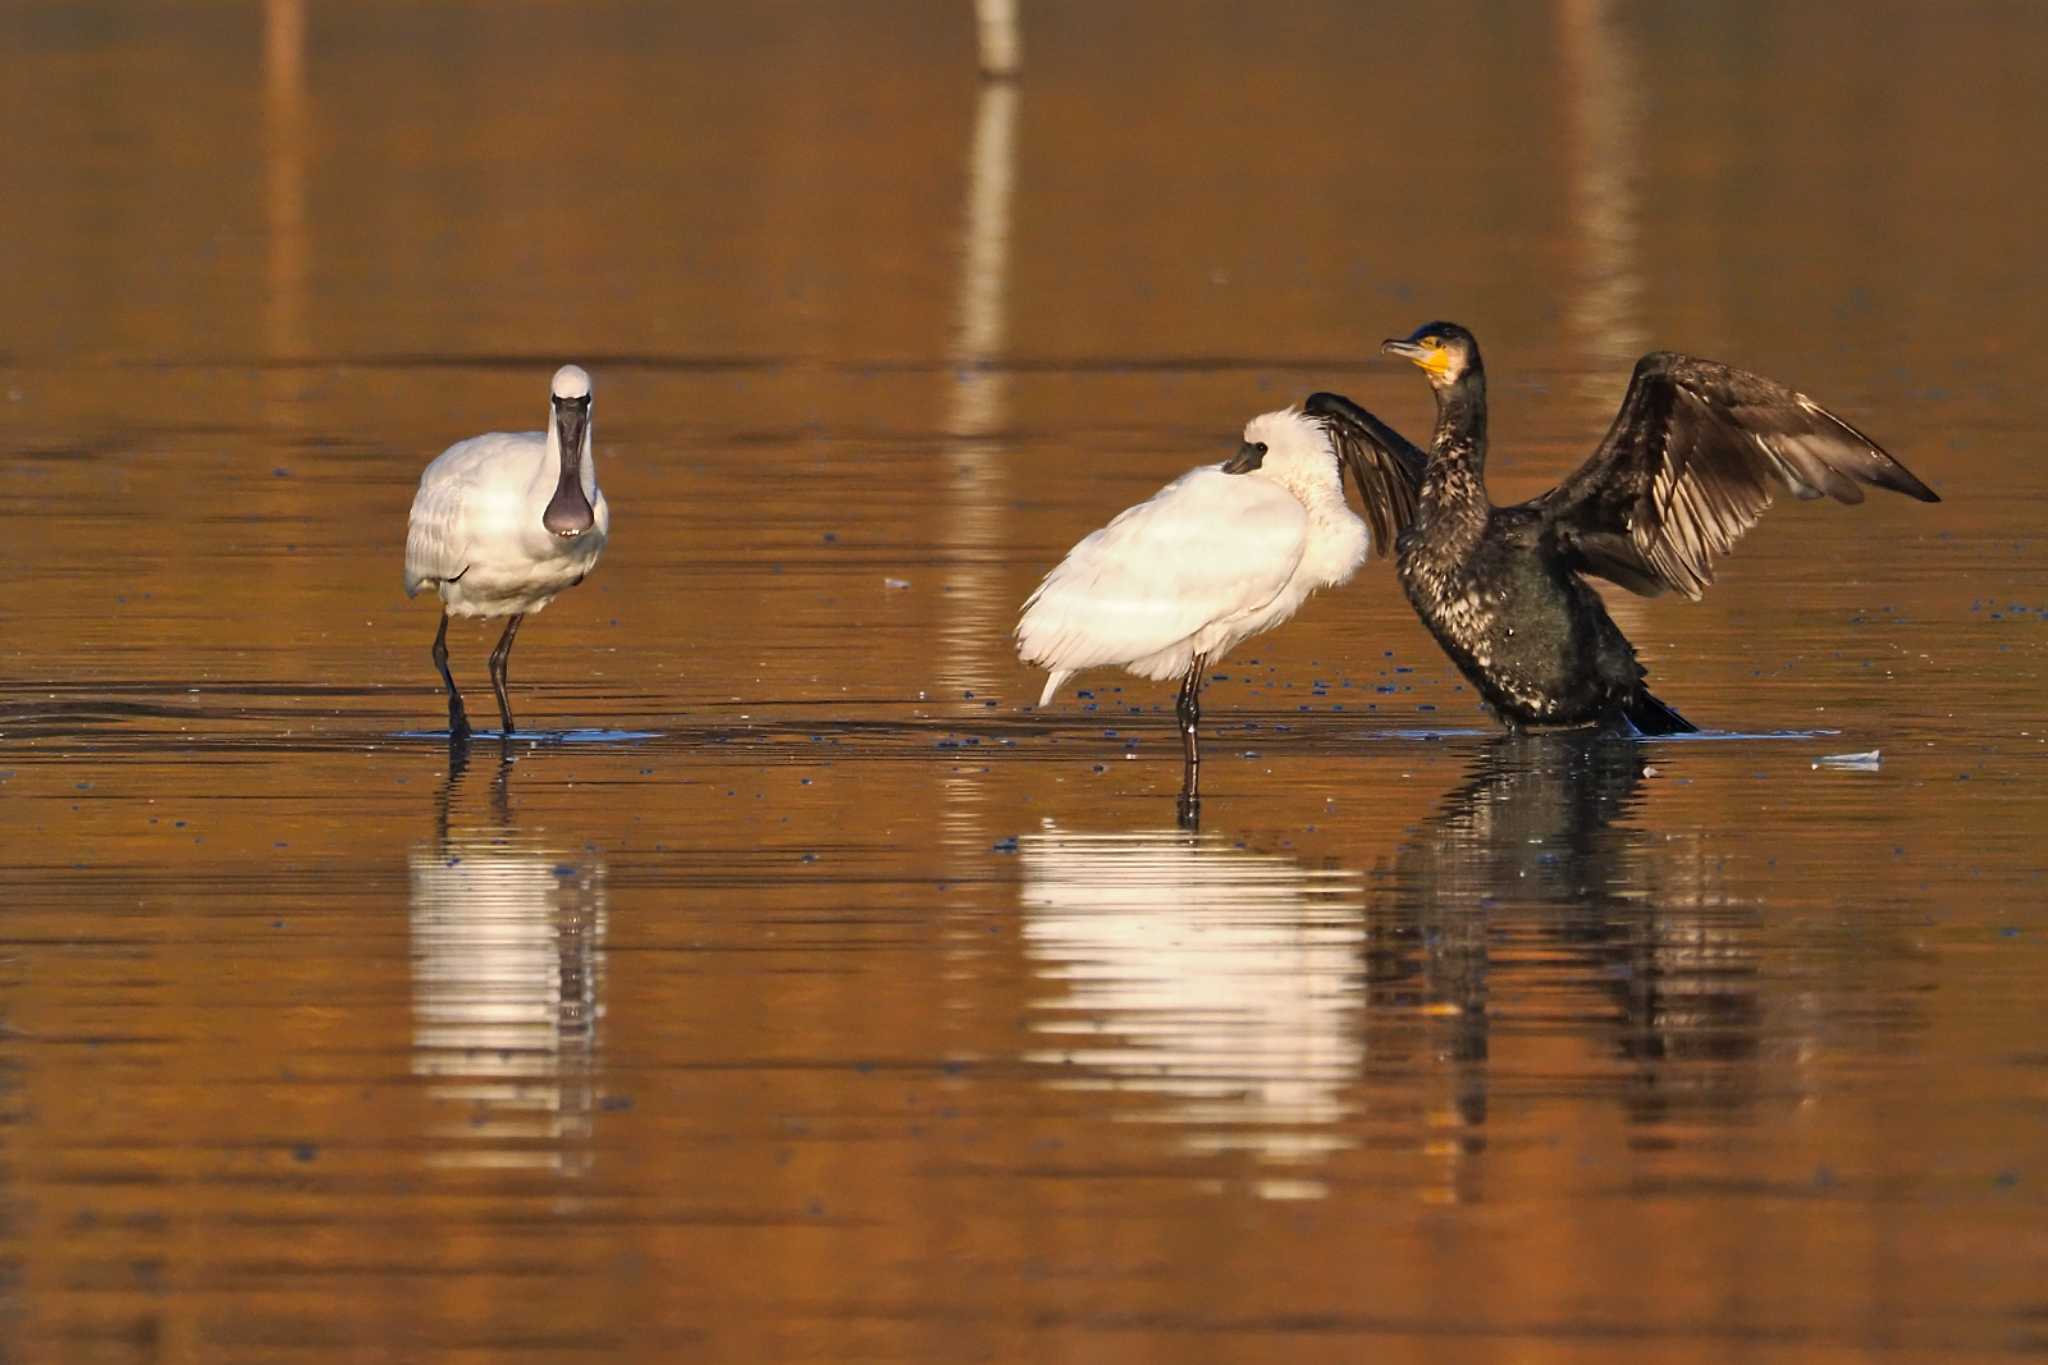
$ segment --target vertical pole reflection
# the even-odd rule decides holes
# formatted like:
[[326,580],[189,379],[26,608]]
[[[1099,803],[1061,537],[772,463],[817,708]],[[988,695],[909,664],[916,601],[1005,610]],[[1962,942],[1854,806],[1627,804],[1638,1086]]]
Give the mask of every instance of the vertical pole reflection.
[[308,115],[305,72],[306,0],[264,0],[264,140],[266,164],[266,341],[272,359],[300,357],[306,350],[304,331],[307,248],[306,200]]
[[1010,243],[1019,92],[1012,82],[985,81],[980,87],[967,163],[968,192],[960,256],[955,332],[950,354],[952,381],[947,417],[947,514],[945,523],[951,567],[945,577],[943,638],[952,684],[986,688],[993,681],[1007,637],[1008,602],[1001,600],[997,550],[1001,543],[1008,490],[1002,443],[992,438],[1006,420],[1010,376],[992,365],[1002,357],[1006,341]]
[[[1006,344],[1010,249],[1020,91],[1008,80],[981,81],[966,164],[967,192],[961,240],[946,430],[943,532],[947,561],[937,631],[945,687],[987,692],[1008,667],[1010,602],[1004,598],[1000,565],[1009,493],[1004,444],[994,437],[1007,419],[1010,375],[991,364],[1001,360]],[[979,783],[973,776],[949,775],[943,779],[942,817],[957,846],[986,846],[977,836]],[[982,6],[982,59],[985,71],[991,56],[987,5]],[[1014,5],[1007,17],[1014,38]]]
[[[1579,277],[1567,308],[1568,325],[1585,364],[1574,386],[1592,421],[1588,431],[1601,431],[1618,401],[1623,381],[1649,344],[1641,313],[1644,292],[1640,264],[1641,129],[1644,113],[1643,66],[1634,29],[1614,0],[1559,0],[1562,56],[1568,88],[1570,220],[1576,227]],[[1602,594],[1622,628],[1631,633],[1645,626],[1643,601],[1628,593]]]
[[579,1175],[589,1168],[597,1026],[602,1013],[602,951],[606,927],[604,862],[587,853],[575,858],[521,840],[510,814],[511,753],[505,749],[492,776],[491,819],[461,827],[450,819],[468,768],[467,744],[451,746],[449,773],[441,794],[436,839],[410,854],[414,1074],[429,1080],[428,1092],[448,1113],[428,1131],[431,1163],[450,1166],[539,1168]]
[[1581,353],[1594,364],[1580,380],[1581,397],[1591,403],[1609,403],[1619,392],[1619,381],[1649,346],[1641,315],[1643,286],[1640,263],[1641,140],[1645,106],[1642,59],[1635,30],[1614,0],[1558,0],[1571,135],[1569,149],[1570,221],[1577,227],[1580,277],[1567,314]]
[[1007,77],[1015,75],[1021,66],[1022,52],[1016,0],[975,0],[981,72],[987,77]]
[[1056,1086],[1103,1090],[1120,1118],[1175,1125],[1187,1153],[1249,1153],[1263,1168],[1252,1188],[1270,1198],[1319,1197],[1316,1163],[1349,1144],[1346,1095],[1363,1068],[1358,967],[1365,940],[1362,888],[1356,872],[1311,870],[1284,856],[1248,852],[1218,837],[1170,831],[1115,835],[1074,835],[1051,828],[1020,838],[1022,935],[1039,981],[1053,988],[1030,1017],[1038,1042],[1028,1057],[1057,1071]]

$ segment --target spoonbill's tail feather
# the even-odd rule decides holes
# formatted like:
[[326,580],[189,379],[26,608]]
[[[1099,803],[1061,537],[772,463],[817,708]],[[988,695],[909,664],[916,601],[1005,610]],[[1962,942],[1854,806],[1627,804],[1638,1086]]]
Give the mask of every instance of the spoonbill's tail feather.
[[1073,675],[1073,670],[1055,669],[1050,674],[1038,702],[1038,706],[1042,708],[1050,704],[1059,690]]

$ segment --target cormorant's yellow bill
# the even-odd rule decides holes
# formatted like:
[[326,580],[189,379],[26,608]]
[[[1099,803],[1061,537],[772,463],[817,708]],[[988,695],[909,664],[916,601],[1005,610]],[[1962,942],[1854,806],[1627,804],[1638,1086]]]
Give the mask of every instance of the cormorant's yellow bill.
[[1451,362],[1451,357],[1440,336],[1422,335],[1405,339],[1386,339],[1383,344],[1383,352],[1407,358],[1435,378],[1441,379],[1447,376]]

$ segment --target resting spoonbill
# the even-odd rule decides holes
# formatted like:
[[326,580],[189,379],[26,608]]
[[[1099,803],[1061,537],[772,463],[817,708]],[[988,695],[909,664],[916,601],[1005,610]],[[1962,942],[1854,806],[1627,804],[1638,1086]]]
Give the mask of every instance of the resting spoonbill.
[[443,600],[443,613],[431,654],[448,689],[451,739],[467,738],[471,728],[448,664],[446,636],[450,616],[510,617],[502,636],[490,657],[490,674],[506,737],[515,729],[506,689],[507,660],[524,615],[541,610],[558,594],[581,582],[597,561],[609,535],[608,505],[596,482],[591,445],[592,384],[586,371],[566,364],[552,377],[550,421],[546,432],[490,433],[455,443],[425,469],[411,509],[404,575],[408,597],[431,585]]
[[[1205,669],[1242,641],[1286,622],[1315,590],[1346,582],[1365,560],[1371,543],[1391,537],[1395,512],[1412,480],[1387,452],[1366,442],[1337,444],[1324,422],[1291,408],[1252,418],[1236,455],[1222,464],[1197,467],[1080,541],[1029,597],[1015,632],[1021,659],[1050,673],[1038,705],[1045,706],[1075,672],[1115,664],[1144,679],[1181,678],[1176,709],[1186,763],[1178,810],[1185,824],[1199,815],[1199,697]],[[1350,468],[1375,519],[1371,528],[1346,504],[1341,471]]]

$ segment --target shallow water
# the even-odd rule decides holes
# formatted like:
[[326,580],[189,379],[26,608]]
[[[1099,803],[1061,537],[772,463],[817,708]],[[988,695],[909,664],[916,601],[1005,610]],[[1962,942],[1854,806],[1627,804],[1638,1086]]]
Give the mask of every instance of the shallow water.
[[[1472,7],[1026,5],[1024,77],[979,84],[967,8],[272,4],[24,4],[10,14],[0,167],[16,190],[0,252],[0,377],[15,588],[0,603],[0,1359],[11,1361],[870,1359],[1929,1360],[2048,1351],[2047,874],[2048,362],[2030,159],[2048,136],[2031,66],[2048,10],[1983,6]],[[1665,741],[1499,735],[1406,608],[1384,563],[1214,670],[1201,831],[1177,830],[1170,689],[1099,673],[1043,712],[1005,637],[1019,601],[1071,541],[1189,465],[1230,453],[1246,416],[1330,386],[1419,435],[1427,396],[1375,343],[1439,314],[1473,324],[1493,367],[1496,496],[1534,493],[1590,446],[1642,349],[1676,345],[1783,375],[1876,434],[1945,499],[1773,509],[1701,602],[1617,602],[1665,698],[1710,733]],[[405,513],[420,466],[461,435],[538,425],[553,364],[588,364],[615,538],[596,574],[524,628],[511,666],[519,732],[450,749],[428,652],[435,617],[398,587]],[[462,626],[450,643],[480,719],[490,627]]]

